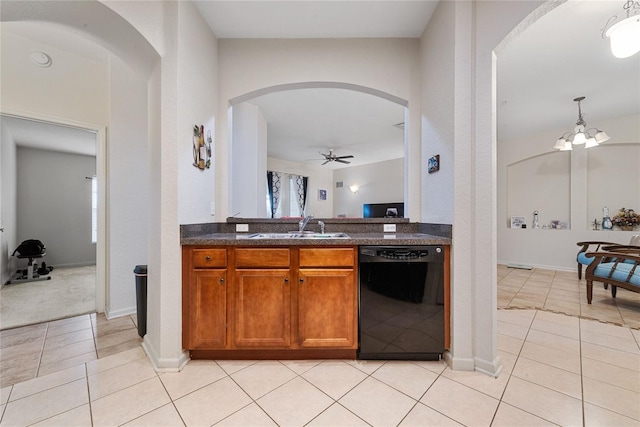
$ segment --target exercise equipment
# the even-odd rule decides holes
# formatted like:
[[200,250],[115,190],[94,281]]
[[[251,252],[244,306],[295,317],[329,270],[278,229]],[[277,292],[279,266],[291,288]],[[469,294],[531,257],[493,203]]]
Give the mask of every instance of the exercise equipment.
[[6,284],[13,284],[37,281],[50,280],[49,272],[54,268],[47,266],[43,260],[39,266],[37,260],[44,258],[46,254],[46,247],[41,241],[34,239],[30,239],[22,242],[11,255],[19,259],[28,259],[28,263],[27,268],[21,268],[17,270],[13,279],[9,280]]

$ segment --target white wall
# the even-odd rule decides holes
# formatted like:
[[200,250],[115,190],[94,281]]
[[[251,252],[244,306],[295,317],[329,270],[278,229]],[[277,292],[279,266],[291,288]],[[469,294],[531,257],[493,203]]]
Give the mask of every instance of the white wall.
[[[91,180],[85,179],[96,174],[96,157],[17,146],[17,214],[20,219],[18,223],[17,238],[19,242],[29,239],[40,239],[46,246],[46,257],[42,259],[48,265],[58,267],[70,267],[96,264],[96,246],[92,241],[92,201]],[[27,265],[27,260],[18,261],[14,258],[12,263],[13,269]]]
[[0,234],[0,287],[4,285],[10,279],[12,272],[10,268],[10,256],[17,246],[17,177],[16,146],[12,136],[4,122],[0,119],[1,142],[0,145],[0,228],[5,228]]
[[[498,244],[498,262],[524,264],[536,267],[572,271],[576,270],[577,242],[590,240],[607,241],[627,244],[633,232],[615,231],[593,231],[592,223],[594,219],[602,220],[602,207],[609,206],[612,215],[621,207],[640,209],[640,115],[634,115],[599,121],[593,125],[606,130],[612,139],[598,147],[589,149],[578,147],[569,152],[558,152],[552,149],[554,141],[564,130],[556,129],[524,136],[515,140],[499,141],[497,170],[498,176],[497,228]],[[540,225],[547,224],[554,219],[567,221],[571,229],[565,230],[528,230],[509,229],[510,215],[524,215],[530,228],[533,210],[540,210]],[[564,158],[560,168],[550,168],[542,160],[553,158]],[[515,168],[523,169],[517,175],[508,172]]]
[[[283,84],[310,82],[336,82],[359,85],[382,91],[408,101],[410,110],[407,122],[408,134],[408,185],[405,189],[405,199],[410,199],[414,219],[419,218],[420,200],[420,107],[418,65],[418,41],[414,39],[356,39],[327,40],[323,39],[285,40],[257,40],[223,39],[219,41],[220,113],[225,114],[229,100],[257,90]],[[229,215],[229,194],[228,179],[229,137],[226,127],[226,117],[221,116],[218,127],[216,152],[219,168],[216,174],[216,202],[219,219]]]
[[147,114],[147,89],[146,78],[132,70],[121,59],[111,56],[109,66],[109,90],[110,123],[108,135],[108,195],[107,199],[109,227],[108,232],[109,286],[107,290],[106,310],[109,317],[116,317],[136,312],[135,287],[133,272],[134,267],[139,264],[147,264],[147,222],[149,199],[149,170]]
[[178,216],[180,224],[200,223],[214,221],[211,209],[214,202],[216,159],[212,158],[210,168],[202,170],[193,166],[192,139],[194,125],[204,125],[206,142],[209,132],[213,140],[212,155],[215,151],[215,130],[218,125],[216,118],[216,111],[218,103],[217,92],[217,40],[192,3],[184,1],[180,8],[178,48],[179,55],[177,67],[178,101],[178,151],[179,155],[178,198]]
[[259,108],[249,103],[244,102],[233,106],[232,130],[234,142],[230,151],[230,201],[232,216],[248,218],[262,218],[269,217],[266,212],[265,197],[267,165],[267,123]]
[[[334,216],[333,209],[333,200],[335,188],[332,188],[333,182],[333,173],[332,169],[314,165],[303,164],[279,159],[267,158],[267,169],[293,175],[308,176],[308,190],[306,210],[308,215],[312,215],[316,218],[330,218]],[[318,189],[323,189],[327,190],[327,200],[318,200]],[[263,190],[267,186],[263,184]]]
[[[333,172],[334,189],[335,194],[334,201],[334,215],[344,214],[348,217],[363,217],[363,204],[393,202],[403,202],[404,172],[404,158],[364,165],[337,169]],[[351,193],[350,185],[359,185],[358,193]],[[343,182],[343,188],[335,188],[335,182]]]

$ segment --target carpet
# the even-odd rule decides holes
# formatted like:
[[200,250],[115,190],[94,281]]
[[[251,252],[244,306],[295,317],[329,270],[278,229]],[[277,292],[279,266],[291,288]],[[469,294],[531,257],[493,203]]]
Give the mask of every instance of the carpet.
[[20,283],[5,285],[0,292],[0,329],[6,329],[55,320],[95,312],[96,284],[96,266],[86,266],[85,267],[57,268],[50,272],[51,280]]

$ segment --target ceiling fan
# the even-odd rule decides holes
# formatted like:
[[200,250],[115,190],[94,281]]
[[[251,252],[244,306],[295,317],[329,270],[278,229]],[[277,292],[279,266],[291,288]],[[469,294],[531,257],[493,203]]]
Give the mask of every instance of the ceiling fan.
[[337,162],[347,164],[352,163],[343,159],[352,158],[355,156],[351,155],[337,156],[333,153],[333,149],[330,149],[328,154],[320,153],[320,154],[324,156],[325,160],[322,164],[323,165],[324,165],[330,162]]

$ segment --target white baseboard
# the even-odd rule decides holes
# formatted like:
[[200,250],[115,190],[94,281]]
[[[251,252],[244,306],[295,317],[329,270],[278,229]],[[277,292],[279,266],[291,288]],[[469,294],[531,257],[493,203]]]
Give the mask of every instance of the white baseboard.
[[137,307],[133,306],[135,307],[131,307],[117,310],[109,310],[107,307],[105,310],[105,315],[108,321],[109,320],[129,315],[136,314],[137,312]]

